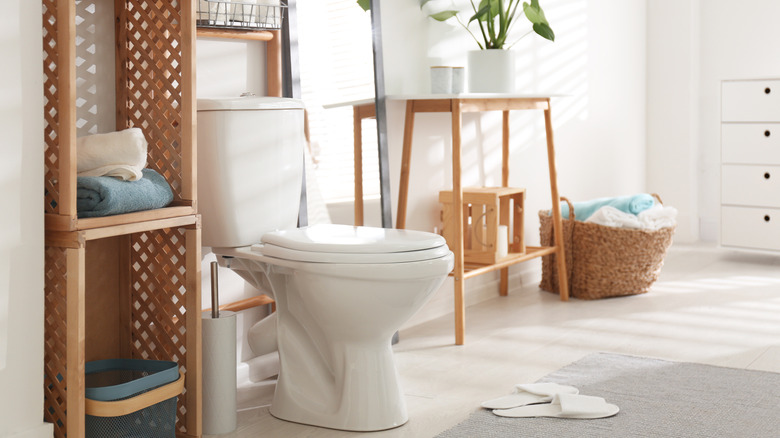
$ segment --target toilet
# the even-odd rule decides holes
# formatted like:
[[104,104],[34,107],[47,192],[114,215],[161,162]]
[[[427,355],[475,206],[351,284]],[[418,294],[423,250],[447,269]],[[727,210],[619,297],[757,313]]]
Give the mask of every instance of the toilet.
[[296,228],[304,162],[303,104],[293,99],[265,97],[198,99],[198,195],[203,245],[211,247],[221,265],[230,268],[248,282],[272,295],[276,302],[276,323],[280,370],[270,411],[274,417],[293,422],[348,431],[377,431],[401,426],[409,419],[391,347],[392,334],[430,299],[452,269],[454,256],[441,236],[426,232],[328,224]]

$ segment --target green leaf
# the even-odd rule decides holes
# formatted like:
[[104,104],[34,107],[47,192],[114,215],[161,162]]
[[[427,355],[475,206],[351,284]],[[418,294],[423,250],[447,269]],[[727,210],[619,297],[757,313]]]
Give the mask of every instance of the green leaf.
[[[490,10],[490,5],[488,4],[483,7],[479,7],[481,8],[469,19],[468,23],[470,23],[475,20],[486,21],[487,21],[487,16]],[[484,3],[485,0],[483,0]]]
[[421,8],[427,3],[432,0],[420,0],[420,6]]
[[544,23],[533,23],[533,29],[536,33],[544,38],[554,42],[555,36],[553,31],[548,24]]
[[428,15],[432,18],[438,21],[442,22],[447,20],[453,17],[458,14],[459,11],[453,10],[449,10],[445,11],[442,11],[434,14]]
[[[365,11],[371,10],[370,9],[371,3],[370,5],[371,0],[357,0],[358,5]],[[426,0],[424,1],[428,1],[430,0]]]
[[548,24],[545,16],[543,11],[539,6],[537,0],[532,0],[532,5],[525,2],[523,4],[523,10],[526,16],[531,23],[536,24]]

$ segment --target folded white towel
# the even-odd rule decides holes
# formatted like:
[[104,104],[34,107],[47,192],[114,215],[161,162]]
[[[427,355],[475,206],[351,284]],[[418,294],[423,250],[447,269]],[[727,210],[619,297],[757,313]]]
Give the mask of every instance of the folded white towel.
[[587,223],[593,223],[606,226],[627,228],[638,229],[643,228],[643,225],[636,215],[624,212],[612,206],[605,206],[600,208],[584,221]]
[[77,139],[77,176],[113,176],[126,180],[133,181],[143,178],[142,171],[146,166],[148,144],[140,128],[130,128],[122,131],[81,137]]
[[676,223],[677,210],[673,207],[656,204],[656,205],[636,215],[624,212],[612,206],[605,206],[600,208],[589,217],[585,222],[606,226],[654,231],[663,228],[674,226]]
[[656,204],[656,205],[647,210],[639,213],[638,218],[643,225],[643,229],[654,230],[669,227],[676,225],[677,210],[673,207]]

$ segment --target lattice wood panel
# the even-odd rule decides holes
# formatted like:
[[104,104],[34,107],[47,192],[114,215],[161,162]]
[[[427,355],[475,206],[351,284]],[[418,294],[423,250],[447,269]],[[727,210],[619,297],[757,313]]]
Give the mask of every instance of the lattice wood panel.
[[[150,232],[133,234],[131,238],[131,340],[133,357],[144,359],[165,360],[172,360],[179,363],[186,376],[187,335],[185,323],[188,316],[185,306],[187,290],[186,286],[185,233],[184,229],[165,229]],[[180,432],[186,432],[185,422],[187,399],[186,391],[178,399],[177,427]]]
[[66,292],[67,272],[66,254],[64,248],[47,247],[45,251],[45,347],[44,370],[44,420],[54,424],[54,436],[58,438],[65,438],[67,421],[66,413],[67,409],[66,403],[67,385],[65,378],[67,374],[66,366],[67,356]]
[[57,90],[58,64],[57,13],[56,0],[43,0],[43,50],[44,90],[44,113],[45,125],[44,129],[45,145],[45,185],[44,212],[55,214],[59,213],[59,136],[59,125],[58,108],[59,100]]
[[119,30],[123,44],[119,50],[120,64],[125,70],[117,72],[120,94],[116,97],[119,114],[118,127],[141,127],[149,143],[149,155],[148,166],[163,175],[172,187],[175,200],[182,200],[182,56],[181,1],[170,1],[125,0],[117,3],[117,7],[124,5],[124,10],[116,11],[119,21]]

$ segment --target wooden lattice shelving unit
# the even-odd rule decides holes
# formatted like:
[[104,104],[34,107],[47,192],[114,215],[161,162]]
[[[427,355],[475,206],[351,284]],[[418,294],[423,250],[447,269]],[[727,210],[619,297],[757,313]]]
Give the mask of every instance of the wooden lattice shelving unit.
[[45,96],[45,203],[46,244],[45,257],[45,420],[54,424],[54,437],[83,438],[85,425],[84,372],[85,361],[119,357],[177,361],[185,374],[185,389],[178,402],[177,436],[201,437],[200,267],[201,263],[200,225],[196,210],[194,56],[195,34],[195,1],[114,0],[116,47],[116,128],[141,127],[149,143],[148,167],[164,176],[174,192],[174,204],[162,209],[100,218],[78,219],[76,208],[76,20],[75,0],[43,0]]

